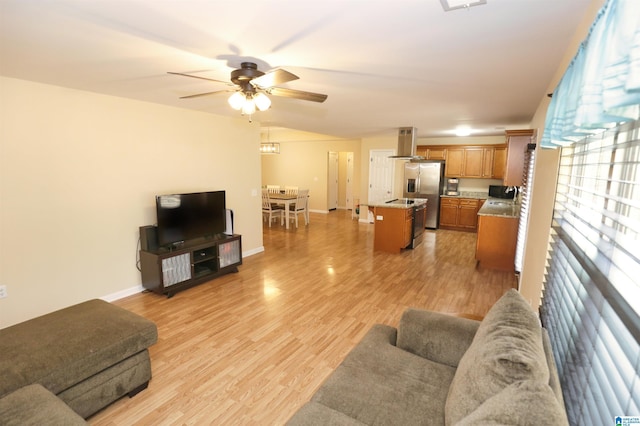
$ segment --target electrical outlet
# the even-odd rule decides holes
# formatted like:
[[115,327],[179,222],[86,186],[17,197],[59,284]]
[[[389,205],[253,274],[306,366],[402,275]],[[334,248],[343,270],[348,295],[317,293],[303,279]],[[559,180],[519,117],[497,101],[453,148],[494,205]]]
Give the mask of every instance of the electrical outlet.
[[7,288],[6,285],[0,285],[0,298],[6,298],[8,296],[7,292]]

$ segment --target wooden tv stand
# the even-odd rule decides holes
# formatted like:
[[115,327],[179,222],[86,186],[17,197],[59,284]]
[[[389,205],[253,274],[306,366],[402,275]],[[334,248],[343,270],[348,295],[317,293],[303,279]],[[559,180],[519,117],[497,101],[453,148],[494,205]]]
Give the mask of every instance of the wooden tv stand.
[[234,235],[208,239],[200,239],[188,242],[178,248],[167,249],[165,248],[152,252],[140,250],[140,263],[143,287],[148,290],[171,297],[178,292],[231,272],[238,272],[238,266],[242,264],[242,258],[241,235]]

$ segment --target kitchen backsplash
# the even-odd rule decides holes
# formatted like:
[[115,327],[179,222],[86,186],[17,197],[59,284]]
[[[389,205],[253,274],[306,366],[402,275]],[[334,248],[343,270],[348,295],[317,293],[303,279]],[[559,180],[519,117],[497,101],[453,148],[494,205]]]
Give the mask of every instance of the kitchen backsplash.
[[463,178],[459,178],[459,183],[458,190],[461,192],[484,192],[488,193],[489,185],[503,185],[503,181],[499,179],[483,179]]

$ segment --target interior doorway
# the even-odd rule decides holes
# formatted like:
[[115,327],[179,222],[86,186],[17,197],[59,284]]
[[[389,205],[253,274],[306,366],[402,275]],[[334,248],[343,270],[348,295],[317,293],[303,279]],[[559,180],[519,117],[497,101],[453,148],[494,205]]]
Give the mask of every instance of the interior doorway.
[[385,201],[391,199],[393,193],[394,179],[394,159],[389,157],[396,153],[392,150],[371,150],[369,162],[369,177],[368,202],[376,202]]
[[348,210],[354,209],[353,183],[354,167],[354,152],[345,152],[346,158],[346,175],[345,198],[345,208]]
[[339,156],[338,152],[334,152],[330,151],[328,154],[328,170],[327,193],[328,203],[327,201],[329,211],[336,210],[338,207],[338,198],[339,160]]

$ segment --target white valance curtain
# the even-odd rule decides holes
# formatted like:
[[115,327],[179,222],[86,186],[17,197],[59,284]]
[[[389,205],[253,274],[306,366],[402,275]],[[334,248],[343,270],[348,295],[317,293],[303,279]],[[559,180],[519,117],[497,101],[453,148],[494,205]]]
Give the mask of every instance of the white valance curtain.
[[594,22],[587,37],[580,47],[553,94],[547,113],[545,127],[541,142],[542,147],[564,146],[622,123],[640,118],[640,0],[607,0]]

